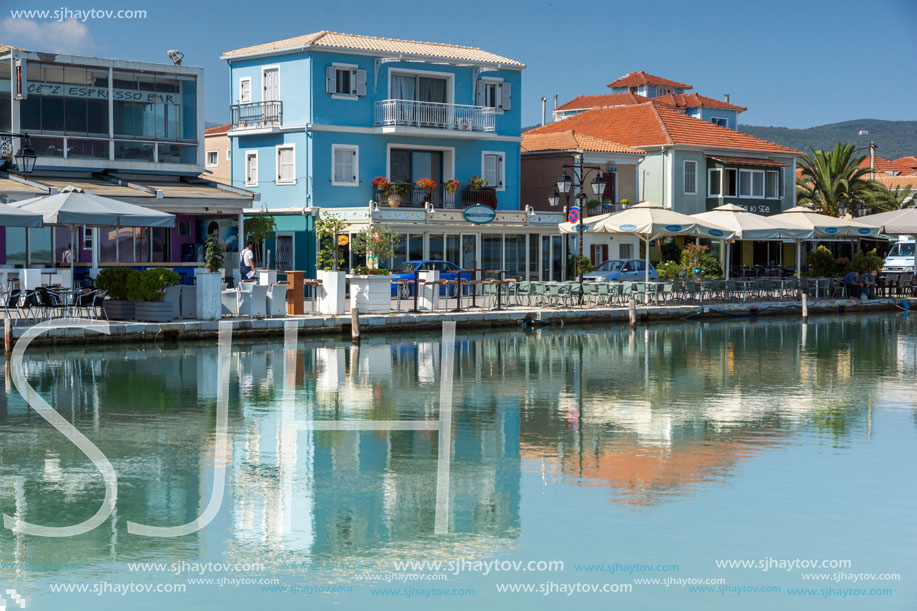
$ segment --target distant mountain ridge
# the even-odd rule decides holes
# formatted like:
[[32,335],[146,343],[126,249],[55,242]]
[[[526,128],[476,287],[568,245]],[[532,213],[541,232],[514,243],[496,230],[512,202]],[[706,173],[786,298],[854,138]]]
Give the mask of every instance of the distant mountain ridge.
[[[833,148],[838,141],[856,144],[857,147],[866,146],[872,140],[878,145],[877,155],[891,160],[904,156],[917,155],[917,121],[890,121],[870,119],[860,119],[801,129],[767,126],[738,125],[739,131],[782,145],[791,147],[808,154],[811,149],[824,149]],[[861,130],[869,133],[861,135]]]

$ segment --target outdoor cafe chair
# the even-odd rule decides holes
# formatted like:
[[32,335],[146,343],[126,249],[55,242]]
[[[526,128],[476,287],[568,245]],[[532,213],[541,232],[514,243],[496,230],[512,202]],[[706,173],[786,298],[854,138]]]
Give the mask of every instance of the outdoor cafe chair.
[[583,287],[583,305],[588,308],[592,305],[597,305],[598,291],[598,287],[596,283],[592,282],[584,282]]
[[512,294],[514,301],[514,305],[521,305],[522,298],[524,297],[527,303],[529,302],[532,282],[526,281],[516,282]]
[[596,304],[599,305],[605,306],[609,305],[612,295],[612,290],[610,285],[606,282],[596,283]]
[[659,301],[659,295],[660,283],[656,282],[643,282],[641,285],[641,291],[644,304],[649,304],[651,300],[654,304],[658,305]]
[[286,315],[286,297],[289,286],[287,283],[272,283],[269,288],[266,295],[267,305],[267,315],[270,317]]
[[540,306],[544,304],[546,293],[546,285],[542,282],[531,282],[530,288],[528,296],[529,304]]
[[491,281],[484,281],[483,286],[483,300],[485,308],[491,308],[495,307],[497,300],[497,281],[489,280]]

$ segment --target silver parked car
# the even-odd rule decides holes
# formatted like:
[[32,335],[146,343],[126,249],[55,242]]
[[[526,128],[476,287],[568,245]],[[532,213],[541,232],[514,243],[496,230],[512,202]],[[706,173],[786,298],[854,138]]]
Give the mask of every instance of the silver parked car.
[[[597,281],[644,280],[647,263],[641,259],[617,259],[604,262],[591,272],[584,274],[584,280]],[[653,265],[649,263],[649,277],[652,281],[658,279],[658,273]]]

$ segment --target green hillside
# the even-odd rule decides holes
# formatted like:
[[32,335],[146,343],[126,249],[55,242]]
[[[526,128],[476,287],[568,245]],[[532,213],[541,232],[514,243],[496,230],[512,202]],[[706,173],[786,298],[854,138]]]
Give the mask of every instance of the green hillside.
[[[779,144],[807,152],[812,148],[819,149],[833,148],[837,141],[854,143],[858,146],[864,146],[873,140],[878,146],[877,155],[889,159],[910,155],[917,155],[917,121],[888,121],[868,119],[863,119],[825,125],[804,129],[798,129],[768,126],[739,125],[739,131]],[[859,132],[865,130],[869,132],[860,136]]]

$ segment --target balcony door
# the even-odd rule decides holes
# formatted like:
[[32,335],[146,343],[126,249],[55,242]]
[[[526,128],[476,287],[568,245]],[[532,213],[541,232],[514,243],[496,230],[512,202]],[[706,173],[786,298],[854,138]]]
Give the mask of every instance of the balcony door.
[[439,188],[429,193],[417,188],[415,183],[422,178],[430,178],[440,185],[442,181],[443,169],[443,153],[439,151],[399,149],[392,149],[390,161],[390,181],[403,181],[412,185],[410,193],[410,203],[414,206],[422,206],[425,201],[431,201],[435,206],[440,206],[440,197]]
[[391,79],[391,86],[390,95],[392,99],[406,101],[398,105],[396,112],[396,120],[401,124],[407,124],[422,127],[445,127],[447,120],[447,110],[445,106],[440,106],[447,103],[448,80],[446,78],[423,76],[415,74],[403,74],[393,73]]
[[279,123],[279,109],[280,93],[279,68],[268,68],[263,70],[262,78],[263,84],[262,100],[264,107],[263,111],[264,123],[269,124],[275,124]]

